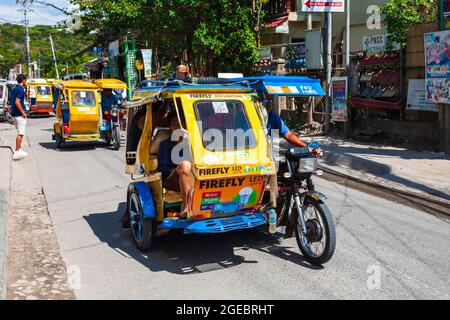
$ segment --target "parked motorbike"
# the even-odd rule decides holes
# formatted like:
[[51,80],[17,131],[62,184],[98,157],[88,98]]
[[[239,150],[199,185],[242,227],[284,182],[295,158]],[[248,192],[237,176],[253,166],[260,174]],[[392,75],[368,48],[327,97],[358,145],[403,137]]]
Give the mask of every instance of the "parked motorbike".
[[308,148],[293,148],[286,151],[281,155],[280,164],[278,172],[278,190],[279,196],[277,200],[277,226],[285,226],[285,238],[291,238],[295,234],[298,245],[306,261],[315,265],[321,265],[329,261],[332,257],[335,251],[336,243],[336,234],[334,220],[330,211],[325,203],[326,197],[321,193],[316,191],[312,179],[312,175],[321,172],[317,170],[318,155],[313,151],[319,149],[319,145],[315,143]]
[[114,150],[119,150],[121,145],[121,136],[120,125],[121,117],[124,113],[124,109],[120,109],[118,105],[113,105],[110,111],[105,111],[104,113],[103,122],[101,130],[101,138],[105,140],[107,144],[112,146]]
[[11,107],[10,109],[9,105],[5,105],[1,108],[3,108],[4,118],[9,124],[13,125],[15,124],[14,119],[11,115]]

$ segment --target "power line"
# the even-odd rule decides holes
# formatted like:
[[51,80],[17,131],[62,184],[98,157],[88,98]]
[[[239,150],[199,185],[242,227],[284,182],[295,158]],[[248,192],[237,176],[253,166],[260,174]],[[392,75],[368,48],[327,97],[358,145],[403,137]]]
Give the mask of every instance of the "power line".
[[33,11],[34,14],[48,21],[53,23],[57,23],[59,21],[49,19],[49,18],[42,15],[35,11]]

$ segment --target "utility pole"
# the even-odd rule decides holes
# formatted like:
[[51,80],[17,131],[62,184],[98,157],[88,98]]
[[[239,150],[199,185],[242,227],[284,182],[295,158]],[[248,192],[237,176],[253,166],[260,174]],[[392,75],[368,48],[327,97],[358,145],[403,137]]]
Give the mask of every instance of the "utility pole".
[[60,79],[59,76],[58,66],[55,53],[52,37],[51,35],[49,36],[50,40],[51,46],[54,62],[55,66],[56,74],[57,79]]
[[[312,126],[314,122],[313,115],[314,114],[315,98],[313,97],[309,97],[308,102],[309,106],[308,107],[308,113],[307,122],[309,126]],[[307,16],[307,24],[306,28],[307,30],[311,30],[313,28],[312,17],[312,13],[308,13]]]
[[346,8],[345,13],[346,17],[345,46],[345,58],[344,60],[345,66],[348,70],[348,68],[350,64],[350,12],[351,14],[350,4],[351,0],[346,0]]
[[31,66],[30,47],[29,26],[29,21],[27,17],[28,13],[32,11],[31,9],[27,7],[28,2],[30,4],[34,1],[32,0],[16,0],[16,4],[21,4],[23,8],[23,9],[19,10],[19,11],[24,13],[24,20],[23,22],[25,27],[26,33],[26,44],[27,56],[28,76],[30,78],[32,78]]
[[[351,16],[350,18],[351,13],[350,4],[351,0],[346,0],[345,6],[346,5],[345,13],[346,17],[345,37],[344,44],[345,48],[345,52],[344,63],[346,72],[345,73],[349,80],[350,76],[350,35],[351,27],[350,29],[351,22],[350,24]],[[347,105],[347,120],[344,124],[344,134],[347,138],[350,134],[351,124],[351,116],[350,118],[351,113],[349,111]]]
[[325,134],[330,134],[331,112],[331,91],[332,69],[332,15],[331,11],[326,13],[327,27],[327,62],[326,66],[327,70],[326,82],[327,88],[326,96],[325,119]]
[[40,78],[41,76],[41,54],[39,49],[38,56],[38,61],[37,74],[37,78]]

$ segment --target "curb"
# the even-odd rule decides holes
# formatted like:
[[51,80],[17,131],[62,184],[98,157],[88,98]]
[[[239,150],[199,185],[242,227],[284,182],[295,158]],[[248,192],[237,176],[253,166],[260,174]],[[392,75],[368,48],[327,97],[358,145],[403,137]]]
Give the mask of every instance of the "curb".
[[[407,196],[412,197],[441,206],[449,208],[450,206],[450,201],[446,201],[441,199],[434,196],[427,196],[410,191],[403,190],[396,188],[373,182],[354,176],[343,173],[339,171],[334,170],[326,166],[318,165],[319,169],[334,175],[340,176],[345,178],[351,180],[378,188],[395,193],[400,194]],[[443,213],[450,217],[450,210],[449,213]]]
[[[7,276],[7,261],[8,245],[7,232],[8,220],[9,202],[10,182],[11,162],[7,163],[7,169],[3,171],[2,180],[7,182],[0,189],[0,300],[6,300]],[[5,146],[4,142],[0,138],[0,146]]]
[[380,176],[391,173],[392,171],[391,167],[387,165],[378,163],[367,159],[365,159],[351,155],[335,153],[324,148],[324,155],[320,162],[330,166],[337,164],[342,167],[346,167],[352,170],[363,171],[363,172],[377,176]]

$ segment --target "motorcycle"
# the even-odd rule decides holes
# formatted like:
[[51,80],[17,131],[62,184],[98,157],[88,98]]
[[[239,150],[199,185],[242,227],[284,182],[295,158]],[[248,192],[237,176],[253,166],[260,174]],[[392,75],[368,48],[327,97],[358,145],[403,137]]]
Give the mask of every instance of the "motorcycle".
[[14,119],[11,115],[11,109],[9,105],[5,105],[1,108],[3,108],[3,114],[4,118],[9,124],[14,125],[15,123]]
[[[318,155],[315,151],[320,149],[318,143],[313,143],[307,148],[292,148],[284,152],[281,156],[279,168],[277,176],[278,180],[278,193],[276,213],[277,215],[277,226],[285,226],[285,238],[291,238],[295,234],[297,243],[306,261],[314,265],[321,265],[329,261],[332,257],[335,251],[336,243],[336,234],[333,216],[325,203],[326,197],[321,193],[316,191],[312,179],[312,175],[316,173],[321,174],[317,169]],[[266,204],[267,209],[270,204]]]
[[107,144],[112,146],[114,150],[119,150],[121,146],[121,133],[120,128],[121,116],[125,113],[124,109],[120,109],[118,105],[113,105],[110,111],[105,111],[104,113],[103,122],[101,128],[101,138],[106,141]]

